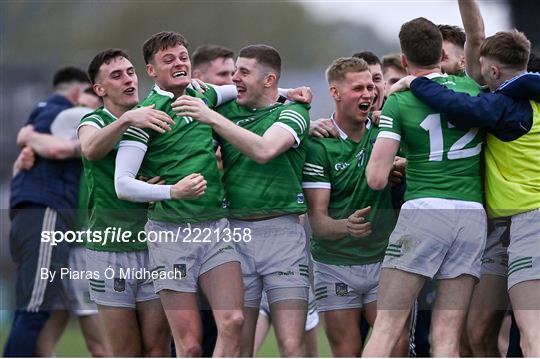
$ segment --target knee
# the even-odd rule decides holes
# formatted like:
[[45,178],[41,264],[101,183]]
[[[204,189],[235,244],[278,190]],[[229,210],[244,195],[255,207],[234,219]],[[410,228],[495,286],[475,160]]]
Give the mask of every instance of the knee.
[[224,315],[221,319],[221,323],[219,325],[220,331],[227,335],[237,335],[239,338],[244,322],[244,317],[242,311],[230,311]]
[[303,350],[304,346],[304,342],[303,337],[293,338],[295,337],[290,337],[280,340],[281,354],[284,357],[301,357],[304,355]]
[[484,327],[480,325],[471,325],[473,326],[468,326],[467,330],[467,334],[469,342],[471,348],[484,347],[487,338],[486,337],[486,331]]
[[200,343],[196,342],[192,342],[188,343],[185,343],[182,347],[181,353],[177,353],[177,356],[190,357],[201,357],[202,355],[202,348]]
[[87,348],[90,353],[93,357],[109,357],[112,355],[108,353],[106,348],[104,344],[96,341],[91,341],[93,342],[87,342]]
[[144,353],[144,357],[170,357],[170,349],[167,345],[167,347],[161,346],[160,347],[156,346],[152,348],[145,348]]

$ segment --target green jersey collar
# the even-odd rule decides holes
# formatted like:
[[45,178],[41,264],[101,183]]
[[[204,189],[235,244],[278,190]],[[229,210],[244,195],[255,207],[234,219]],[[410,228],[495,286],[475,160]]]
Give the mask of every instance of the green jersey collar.
[[107,109],[104,107],[103,106],[103,111],[113,118],[115,120],[119,119],[114,115]]
[[154,91],[160,95],[169,97],[170,98],[174,98],[174,94],[170,92],[166,91],[162,89],[156,84],[155,84],[153,88]]
[[[335,113],[332,113],[331,118],[330,118],[333,124],[338,131],[339,135],[342,140],[346,140],[348,139],[348,135],[338,126],[335,120]],[[369,130],[371,127],[371,120],[368,118],[366,121],[366,130]]]

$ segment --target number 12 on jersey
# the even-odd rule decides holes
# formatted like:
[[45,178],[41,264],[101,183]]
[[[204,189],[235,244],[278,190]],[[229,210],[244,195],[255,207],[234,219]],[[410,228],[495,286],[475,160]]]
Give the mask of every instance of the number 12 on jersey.
[[[420,124],[421,127],[428,132],[430,144],[430,148],[429,161],[442,161],[444,153],[444,145],[443,132],[440,114],[429,114]],[[469,148],[465,148],[476,136],[478,132],[479,128],[471,128],[468,132],[451,145],[451,146],[447,153],[447,159],[452,160],[461,159],[477,155],[481,152],[482,142],[478,143],[475,147]],[[448,123],[448,128],[454,128],[452,124]]]

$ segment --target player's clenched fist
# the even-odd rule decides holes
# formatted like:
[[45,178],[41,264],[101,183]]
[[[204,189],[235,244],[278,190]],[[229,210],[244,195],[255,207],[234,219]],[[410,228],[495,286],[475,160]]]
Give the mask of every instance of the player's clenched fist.
[[155,105],[153,103],[152,105],[138,108],[128,111],[124,114],[125,115],[130,126],[141,128],[149,128],[157,132],[162,133],[166,131],[170,131],[171,129],[170,125],[174,125],[175,122],[165,112],[154,109]]
[[356,211],[347,218],[347,230],[350,235],[354,237],[360,238],[368,236],[372,233],[371,228],[371,223],[365,220],[365,216],[371,209],[370,205],[366,208],[360,209]]
[[171,199],[187,199],[199,197],[203,195],[207,187],[207,182],[202,175],[197,173],[193,173],[183,178],[171,187]]

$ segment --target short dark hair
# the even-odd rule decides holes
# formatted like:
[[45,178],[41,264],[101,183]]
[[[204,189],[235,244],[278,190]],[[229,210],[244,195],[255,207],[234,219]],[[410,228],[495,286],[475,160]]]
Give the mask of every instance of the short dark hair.
[[406,73],[406,70],[401,63],[400,58],[401,54],[399,53],[391,53],[383,56],[382,61],[382,67],[383,73],[387,71],[387,69],[394,67],[395,69]]
[[350,57],[346,58],[339,58],[333,61],[331,65],[327,69],[325,73],[328,83],[331,84],[336,81],[343,81],[346,77],[347,73],[354,72],[360,72],[369,71],[369,64],[363,59],[356,57]]
[[508,31],[501,31],[485,39],[480,48],[480,56],[494,59],[505,65],[517,70],[525,70],[529,59],[530,49],[530,42],[524,34],[515,29]]
[[215,45],[207,44],[209,45],[203,45],[196,48],[192,55],[192,69],[196,69],[196,68],[217,59],[221,58],[228,59],[234,59],[234,52],[226,47]]
[[527,71],[532,72],[540,72],[540,57],[535,54],[536,53],[531,52],[529,58],[529,60],[527,66]]
[[114,58],[122,57],[129,60],[129,58],[126,52],[120,49],[114,48],[109,48],[98,53],[92,60],[89,65],[88,70],[88,75],[92,84],[94,84],[97,76],[101,67],[104,63],[109,64],[111,60],[116,59]]
[[435,24],[425,18],[421,17],[412,20],[403,24],[400,31],[399,36],[401,48],[408,61],[417,66],[422,67],[434,66],[440,64],[442,51],[442,37],[441,33]]
[[377,55],[370,51],[362,51],[364,52],[359,52],[352,55],[352,57],[362,59],[367,62],[369,66],[375,65],[377,64],[382,66],[382,65],[381,61]]
[[281,71],[281,58],[277,50],[270,46],[266,45],[250,45],[241,49],[238,57],[248,58],[251,59],[255,59],[261,64],[265,65],[269,67],[276,72],[276,73],[279,78]]
[[68,66],[60,69],[55,72],[53,79],[53,87],[57,87],[58,85],[68,83],[75,82],[86,83],[90,83],[87,74],[81,69],[77,67],[72,66]]
[[151,61],[153,57],[158,51],[163,50],[169,47],[172,47],[177,45],[181,45],[188,48],[188,43],[184,36],[179,33],[171,31],[162,31],[153,35],[144,42],[143,47],[143,54],[146,65]]
[[465,44],[466,39],[466,35],[463,29],[457,26],[440,24],[441,25],[436,25],[441,33],[444,42],[445,41],[451,43],[463,49]]

